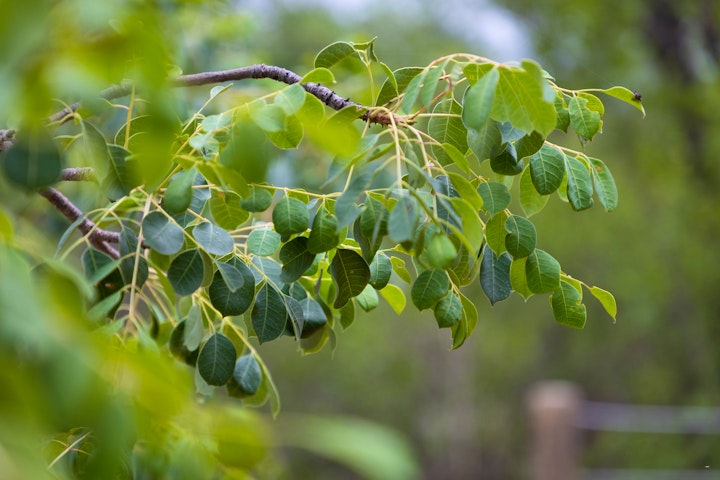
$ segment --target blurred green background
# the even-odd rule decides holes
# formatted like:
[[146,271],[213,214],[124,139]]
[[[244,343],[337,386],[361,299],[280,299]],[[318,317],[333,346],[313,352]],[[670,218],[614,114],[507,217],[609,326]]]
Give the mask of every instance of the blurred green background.
[[[619,305],[618,323],[613,323],[591,299],[586,330],[576,331],[556,325],[544,298],[532,298],[527,304],[517,295],[491,308],[475,282],[465,293],[478,300],[480,319],[475,335],[459,350],[451,352],[448,331],[438,331],[433,317],[410,309],[400,317],[384,306],[360,317],[349,330],[339,335],[336,349],[301,358],[289,337],[260,347],[282,396],[283,408],[276,428],[295,428],[294,414],[327,414],[361,418],[393,428],[411,443],[424,478],[528,479],[529,424],[524,402],[528,387],[544,379],[562,379],[577,383],[590,400],[671,405],[720,405],[720,295],[720,256],[717,239],[720,235],[720,133],[720,4],[714,0],[609,0],[472,2],[468,1],[255,1],[223,2],[159,2],[158,22],[172,33],[167,55],[187,73],[266,62],[303,72],[310,70],[315,52],[337,40],[368,41],[377,35],[376,54],[393,69],[426,64],[438,56],[463,51],[503,61],[533,57],[563,85],[570,88],[624,86],[640,91],[648,116],[643,120],[632,107],[607,99],[604,132],[585,148],[589,154],[606,160],[621,190],[619,210],[608,214],[598,207],[578,214],[555,198],[535,221],[542,248],[553,253],[568,273],[614,292]],[[685,469],[720,468],[717,437],[595,433],[584,436],[583,467]],[[36,88],[36,101],[27,107],[41,109],[53,92],[30,69],[22,72],[32,85],[12,84],[8,66],[29,64],[21,47],[35,38],[11,31],[11,25],[2,25],[4,48],[0,78],[8,91]],[[352,479],[361,477],[345,466],[290,447],[279,454],[286,471],[280,478]],[[118,79],[111,58],[89,58],[83,58],[79,74],[72,64],[57,63],[52,71],[79,90],[98,90]],[[271,170],[275,181],[303,180],[307,160]],[[345,84],[339,73],[338,93],[351,96],[364,85]],[[43,2],[31,0],[25,5],[2,0],[0,7],[29,10]],[[83,18],[73,18],[66,35],[73,37],[72,26],[83,28]],[[6,207],[25,201],[2,196]],[[85,2],[109,10],[111,3]],[[0,106],[7,109],[9,95],[4,95]],[[67,226],[52,215],[60,231]]]

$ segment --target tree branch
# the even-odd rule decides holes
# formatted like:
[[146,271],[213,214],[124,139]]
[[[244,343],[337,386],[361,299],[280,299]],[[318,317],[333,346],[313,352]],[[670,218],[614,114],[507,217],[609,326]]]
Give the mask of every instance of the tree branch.
[[66,168],[62,170],[61,175],[61,180],[66,181],[95,181],[96,179],[93,167],[83,167],[81,168]]
[[[94,247],[115,259],[119,258],[119,254],[117,250],[108,243],[118,242],[119,234],[101,229],[96,227],[96,223],[84,217],[77,227],[81,232],[87,236],[88,240]],[[60,192],[53,188],[47,188],[39,191],[40,195],[45,198],[70,221],[74,222],[83,217],[84,213]]]

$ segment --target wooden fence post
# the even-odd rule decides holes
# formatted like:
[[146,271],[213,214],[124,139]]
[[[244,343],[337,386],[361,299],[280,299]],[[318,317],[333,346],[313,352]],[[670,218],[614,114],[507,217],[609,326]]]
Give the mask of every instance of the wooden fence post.
[[529,478],[533,480],[580,480],[580,468],[578,464],[578,458],[580,450],[580,438],[575,422],[581,410],[583,398],[580,389],[571,383],[558,381],[540,382],[532,387],[527,396],[528,409],[532,428],[531,461]]

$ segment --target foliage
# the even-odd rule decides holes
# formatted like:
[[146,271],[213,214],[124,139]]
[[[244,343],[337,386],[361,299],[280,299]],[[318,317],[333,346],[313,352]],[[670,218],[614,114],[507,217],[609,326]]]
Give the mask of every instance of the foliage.
[[[322,50],[300,82],[262,92],[237,93],[225,86],[213,87],[204,103],[189,114],[170,105],[169,87],[155,72],[140,72],[124,102],[110,91],[105,102],[93,101],[85,91],[81,109],[69,108],[49,126],[54,139],[29,115],[1,160],[5,180],[20,190],[47,192],[63,175],[62,167],[92,167],[97,184],[91,188],[98,202],[88,207],[91,224],[83,231],[83,217],[76,218],[58,242],[58,256],[69,264],[80,258],[85,279],[65,264],[36,254],[12,233],[12,222],[4,222],[2,311],[16,314],[38,294],[55,300],[31,313],[27,324],[7,323],[7,346],[37,338],[26,329],[34,323],[42,330],[54,328],[48,317],[72,298],[66,314],[76,329],[93,328],[84,346],[93,358],[106,344],[114,347],[111,358],[76,370],[82,376],[101,375],[105,394],[115,389],[139,405],[134,412],[157,416],[166,437],[151,445],[178,453],[154,470],[183,470],[187,451],[201,451],[205,455],[187,471],[206,471],[214,456],[227,476],[258,467],[269,438],[244,439],[252,448],[246,460],[224,454],[237,437],[229,436],[223,409],[143,404],[146,391],[162,382],[174,403],[188,394],[189,383],[163,354],[166,350],[195,369],[195,388],[203,397],[219,396],[216,387],[252,406],[269,402],[275,415],[280,407],[278,392],[256,346],[289,334],[303,353],[315,353],[353,323],[357,310],[372,311],[383,297],[399,314],[407,305],[406,291],[417,310],[431,309],[440,328],[450,328],[453,349],[462,346],[478,322],[476,307],[460,288],[477,281],[492,305],[516,291],[523,296],[547,295],[557,322],[582,328],[587,318],[582,294],[588,290],[614,319],[615,300],[608,292],[570,277],[551,254],[538,247],[537,230],[529,217],[540,212],[553,192],[576,211],[592,207],[595,197],[608,212],[617,206],[617,189],[604,162],[546,139],[552,131],[573,129],[583,146],[601,131],[604,107],[596,92],[612,96],[644,110],[635,95],[625,88],[571,90],[562,88],[533,61],[503,65],[475,55],[443,56],[426,66],[392,70],[375,56],[373,41],[360,44],[337,42]],[[265,182],[266,166],[295,149],[326,163],[327,180],[312,191]],[[333,82],[350,66],[366,75],[374,106],[363,106],[345,100],[335,112],[336,95],[319,97],[307,85]],[[80,476],[112,471],[128,459],[98,466],[103,456],[89,455],[88,465],[66,455],[89,441],[89,433],[108,428],[101,416],[84,431],[70,430],[60,441],[67,448],[56,455]],[[66,339],[42,338],[36,358],[40,368],[48,367],[70,347]],[[176,428],[205,432],[213,439],[210,446],[186,445],[190,437],[172,433]],[[263,435],[254,418],[237,419],[240,430]],[[115,386],[107,369],[140,377]],[[169,417],[198,417],[196,430]],[[154,434],[129,431],[120,443]],[[78,240],[69,240],[76,227],[84,233]],[[133,457],[145,467],[142,450]],[[144,370],[139,365],[156,365],[158,371]],[[21,281],[11,284],[5,271]],[[69,413],[60,405],[57,416]]]

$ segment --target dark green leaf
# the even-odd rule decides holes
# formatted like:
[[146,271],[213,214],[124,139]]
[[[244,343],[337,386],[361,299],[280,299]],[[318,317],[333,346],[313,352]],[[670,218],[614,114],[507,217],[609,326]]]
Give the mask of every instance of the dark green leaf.
[[546,252],[536,248],[527,258],[525,268],[528,286],[528,289],[533,293],[538,294],[551,292],[559,288],[561,268],[556,259]]
[[570,124],[570,118],[568,110],[562,93],[558,92],[555,98],[554,105],[557,115],[556,129],[566,132]]
[[512,143],[508,143],[503,151],[492,157],[490,163],[492,170],[496,173],[503,175],[516,175],[522,172],[525,163],[522,160],[518,160],[517,154],[514,146]]
[[204,269],[204,263],[200,251],[196,249],[192,249],[183,252],[173,259],[167,271],[167,277],[172,286],[174,291],[179,295],[189,295],[198,289],[202,283],[205,274]]
[[233,375],[236,358],[236,350],[232,342],[226,337],[220,333],[215,333],[208,339],[202,347],[198,356],[197,363],[197,368],[200,375],[209,385],[216,386],[221,386],[226,384]]
[[231,287],[227,283],[223,274],[219,271],[215,272],[212,282],[208,289],[208,295],[213,306],[224,316],[242,315],[251,305],[253,301],[255,293],[255,280],[251,271],[240,260],[234,259],[229,264],[239,270],[244,279],[241,287],[233,291]]
[[505,242],[507,231],[505,227],[505,223],[509,215],[506,211],[502,210],[489,219],[485,225],[484,234],[487,245],[498,255],[501,253],[506,251]]
[[[316,301],[307,296],[306,298],[300,301],[303,311],[304,322],[301,337],[306,338],[310,336],[318,330],[327,324],[327,316],[321,305]],[[352,303],[348,303],[347,305],[352,305]]]
[[273,282],[278,285],[283,283],[280,278],[282,266],[274,260],[266,257],[255,256],[252,258],[252,262],[257,268],[252,268],[252,273],[254,276],[256,285],[261,283],[267,277]]
[[186,324],[184,319],[176,325],[171,334],[168,342],[170,351],[174,356],[191,366],[195,366],[196,364],[199,353],[199,349],[191,351],[186,348],[184,341]]
[[379,93],[376,101],[376,105],[383,105],[396,98],[399,94],[405,90],[414,77],[424,70],[420,67],[406,67],[394,71],[394,82],[389,79],[384,82]]
[[425,270],[419,274],[412,286],[411,291],[411,299],[413,303],[420,311],[434,306],[447,292],[450,287],[450,282],[447,273],[441,270]]
[[360,216],[360,228],[363,235],[371,241],[375,240],[387,234],[387,224],[389,214],[383,203],[369,195],[364,203],[364,207]]
[[262,343],[273,340],[279,337],[282,333],[288,320],[288,313],[281,293],[267,283],[262,286],[255,299],[255,303],[252,310],[251,315],[252,325],[260,343]]
[[235,363],[232,377],[227,386],[229,394],[236,398],[242,398],[254,395],[259,389],[263,377],[260,365],[252,354],[246,354],[239,357]]
[[460,299],[454,292],[450,292],[442,298],[437,303],[434,308],[434,315],[439,328],[449,328],[453,326],[461,320],[463,315],[463,307]]
[[330,273],[336,284],[338,289],[336,298],[334,302],[334,308],[340,308],[346,304],[349,299],[361,293],[370,280],[370,270],[368,265],[362,257],[353,250],[338,248],[330,266]]
[[339,242],[339,236],[337,232],[338,228],[338,221],[336,217],[323,207],[316,213],[308,239],[308,243],[307,247],[308,251],[314,254],[325,252],[337,246]]
[[249,235],[247,239],[247,245],[248,253],[263,256],[268,256],[274,254],[280,246],[281,238],[279,234],[268,228],[254,229]]
[[392,263],[388,257],[388,256],[383,253],[377,253],[373,259],[369,266],[371,274],[369,282],[375,289],[380,290],[384,288],[389,282],[392,272]]
[[517,158],[520,159],[530,156],[538,152],[545,142],[545,137],[535,131],[530,134],[524,136],[515,142],[515,146],[517,153]]
[[557,149],[548,145],[543,145],[539,151],[530,158],[530,171],[532,180],[538,193],[543,195],[547,195],[552,193],[559,188],[565,175],[565,155]]
[[618,204],[618,191],[613,177],[610,171],[604,163],[599,159],[588,157],[591,166],[595,190],[602,206],[609,212],[615,210]]
[[273,210],[272,218],[276,232],[282,235],[286,235],[303,232],[307,229],[309,222],[309,213],[304,203],[296,198],[285,196],[277,203]]
[[483,201],[483,209],[487,211],[490,215],[494,215],[508,207],[511,199],[510,193],[506,185],[496,182],[484,182],[479,185],[477,190]]
[[490,301],[491,305],[508,298],[512,290],[510,278],[510,272],[511,258],[506,252],[498,256],[486,245],[483,252],[480,270],[480,283],[483,290]]
[[284,298],[288,314],[288,322],[286,322],[286,333],[288,329],[288,324],[291,327],[290,334],[295,336],[297,340],[301,340],[301,334],[303,330],[305,321],[304,313],[302,305],[299,300],[291,296],[286,295]]
[[267,209],[272,204],[272,194],[266,189],[258,187],[251,187],[250,190],[249,196],[240,200],[240,206],[245,210],[252,212],[261,212]]
[[244,284],[247,279],[243,272],[234,265],[229,263],[221,262],[217,262],[218,271],[221,275],[228,289],[232,292],[234,292],[243,287]]
[[472,334],[477,324],[478,318],[478,314],[474,304],[468,298],[461,294],[460,295],[461,302],[463,307],[461,320],[451,327],[452,329],[452,337],[453,341],[452,350],[456,349],[463,345],[464,341]]
[[526,257],[535,249],[536,241],[536,232],[535,227],[532,222],[525,218],[517,215],[510,215],[506,221],[505,226],[508,233],[505,239],[505,245],[508,252],[514,259]]
[[560,287],[553,292],[550,298],[551,303],[555,320],[559,323],[567,326],[580,329],[584,328],[586,320],[586,308],[582,301],[582,296],[580,292],[568,282],[561,280]]
[[176,253],[182,248],[184,241],[184,230],[165,214],[159,211],[153,211],[144,217],[142,223],[142,231],[145,243],[160,254],[167,255],[171,255]]
[[592,196],[593,194],[593,188],[591,176],[585,164],[576,158],[568,156],[565,159],[567,174],[567,196],[570,203],[574,210],[583,210],[591,207],[594,203]]
[[312,265],[316,255],[308,251],[308,238],[304,237],[296,237],[281,247],[279,254],[279,261],[283,264],[282,271],[280,278],[283,283],[290,283],[300,278]]
[[503,141],[501,131],[496,121],[490,120],[477,130],[468,130],[467,139],[468,145],[470,149],[481,162],[494,156],[501,147]]
[[109,199],[118,199],[128,194],[133,188],[141,183],[128,160],[131,155],[131,152],[119,145],[109,144],[108,149],[110,155],[108,173],[102,181],[102,188]]
[[184,211],[190,206],[192,198],[192,189],[197,173],[196,168],[191,168],[172,177],[168,184],[167,188],[163,197],[162,205],[164,210],[172,214],[180,213]]
[[7,179],[11,182],[19,186],[30,189],[42,188],[51,185],[60,179],[62,168],[62,160],[57,147],[44,129],[22,130],[17,136],[13,145],[0,157],[2,168]]

